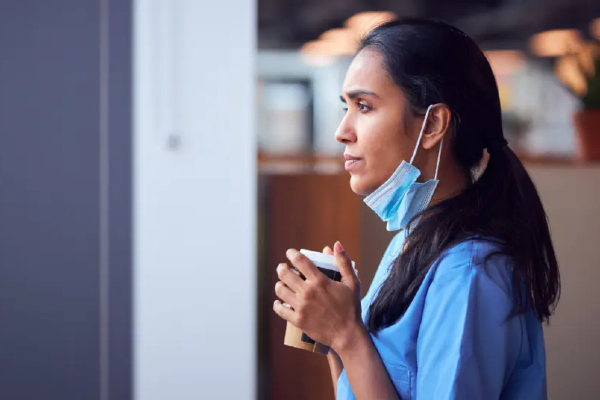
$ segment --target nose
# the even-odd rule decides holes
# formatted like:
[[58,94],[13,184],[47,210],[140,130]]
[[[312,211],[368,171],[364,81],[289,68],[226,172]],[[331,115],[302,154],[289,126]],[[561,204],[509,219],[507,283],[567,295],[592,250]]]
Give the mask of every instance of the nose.
[[357,138],[356,132],[355,128],[352,123],[349,112],[348,111],[340,123],[336,132],[335,137],[338,142],[344,144],[352,143],[356,142]]

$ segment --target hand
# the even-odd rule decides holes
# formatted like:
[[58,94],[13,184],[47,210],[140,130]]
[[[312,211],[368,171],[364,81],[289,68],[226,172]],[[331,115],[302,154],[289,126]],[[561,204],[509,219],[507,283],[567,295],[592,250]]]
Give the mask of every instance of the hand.
[[[323,249],[322,253],[330,255],[335,256],[334,251],[328,246],[327,246]],[[359,272],[357,269],[353,271],[355,273],[357,277],[359,276]],[[360,282],[359,280],[359,284],[360,286]],[[350,265],[352,265],[351,262]]]
[[[316,341],[328,345],[335,350],[344,344],[344,340],[358,329],[364,329],[361,318],[360,295],[360,282],[352,267],[351,261],[345,252],[341,244],[336,242],[333,253],[342,278],[340,282],[332,281],[317,269],[314,263],[295,249],[288,250],[286,255],[290,262],[306,277],[305,281],[286,264],[281,264],[276,268],[280,280],[275,287],[276,294],[283,302],[276,300],[273,307],[275,312],[281,317],[299,328]],[[331,254],[331,249],[326,248],[323,252]]]

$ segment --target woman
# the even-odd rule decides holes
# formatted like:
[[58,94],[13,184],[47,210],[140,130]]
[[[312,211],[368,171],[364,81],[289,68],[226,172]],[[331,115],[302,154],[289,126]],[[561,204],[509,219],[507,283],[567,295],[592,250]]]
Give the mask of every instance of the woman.
[[310,261],[293,249],[287,252],[288,259],[307,279],[303,280],[285,264],[278,265],[277,294],[274,311],[319,342],[329,344],[333,349],[328,356],[338,399],[531,399],[546,399],[545,358],[542,324],[552,314],[559,296],[559,273],[544,210],[531,179],[503,137],[499,97],[496,83],[488,61],[473,40],[460,31],[442,22],[413,19],[389,22],[375,29],[363,40],[345,78],[342,99],[348,109],[336,133],[336,139],[345,145],[346,168],[351,175],[350,186],[387,224],[388,230],[399,231],[390,244],[361,305],[359,280],[352,272],[349,259],[340,243],[325,251],[334,254],[343,276],[341,284],[327,280]]

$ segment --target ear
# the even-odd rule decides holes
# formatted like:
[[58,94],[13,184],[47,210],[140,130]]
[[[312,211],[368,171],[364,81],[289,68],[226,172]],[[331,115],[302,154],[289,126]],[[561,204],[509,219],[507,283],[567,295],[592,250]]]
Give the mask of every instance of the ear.
[[440,103],[432,106],[429,115],[426,128],[422,138],[422,144],[423,148],[428,150],[434,148],[444,137],[450,129],[452,114],[448,106]]

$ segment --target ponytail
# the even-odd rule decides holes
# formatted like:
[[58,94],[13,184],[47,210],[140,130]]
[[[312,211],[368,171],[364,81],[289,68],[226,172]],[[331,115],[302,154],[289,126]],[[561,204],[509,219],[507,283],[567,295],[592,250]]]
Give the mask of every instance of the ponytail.
[[532,307],[540,320],[548,321],[555,308],[560,296],[560,278],[558,266],[552,242],[546,214],[535,185],[519,159],[509,147],[505,146],[495,157],[491,156],[487,168],[488,174],[484,173],[481,184],[487,189],[491,186],[495,186],[500,183],[505,187],[504,196],[498,198],[506,205],[499,215],[507,217],[510,224],[506,229],[503,240],[508,244],[514,264],[513,287],[517,287],[524,283],[526,295],[525,299],[519,291],[515,290],[515,302],[518,306],[518,311],[523,312]]

